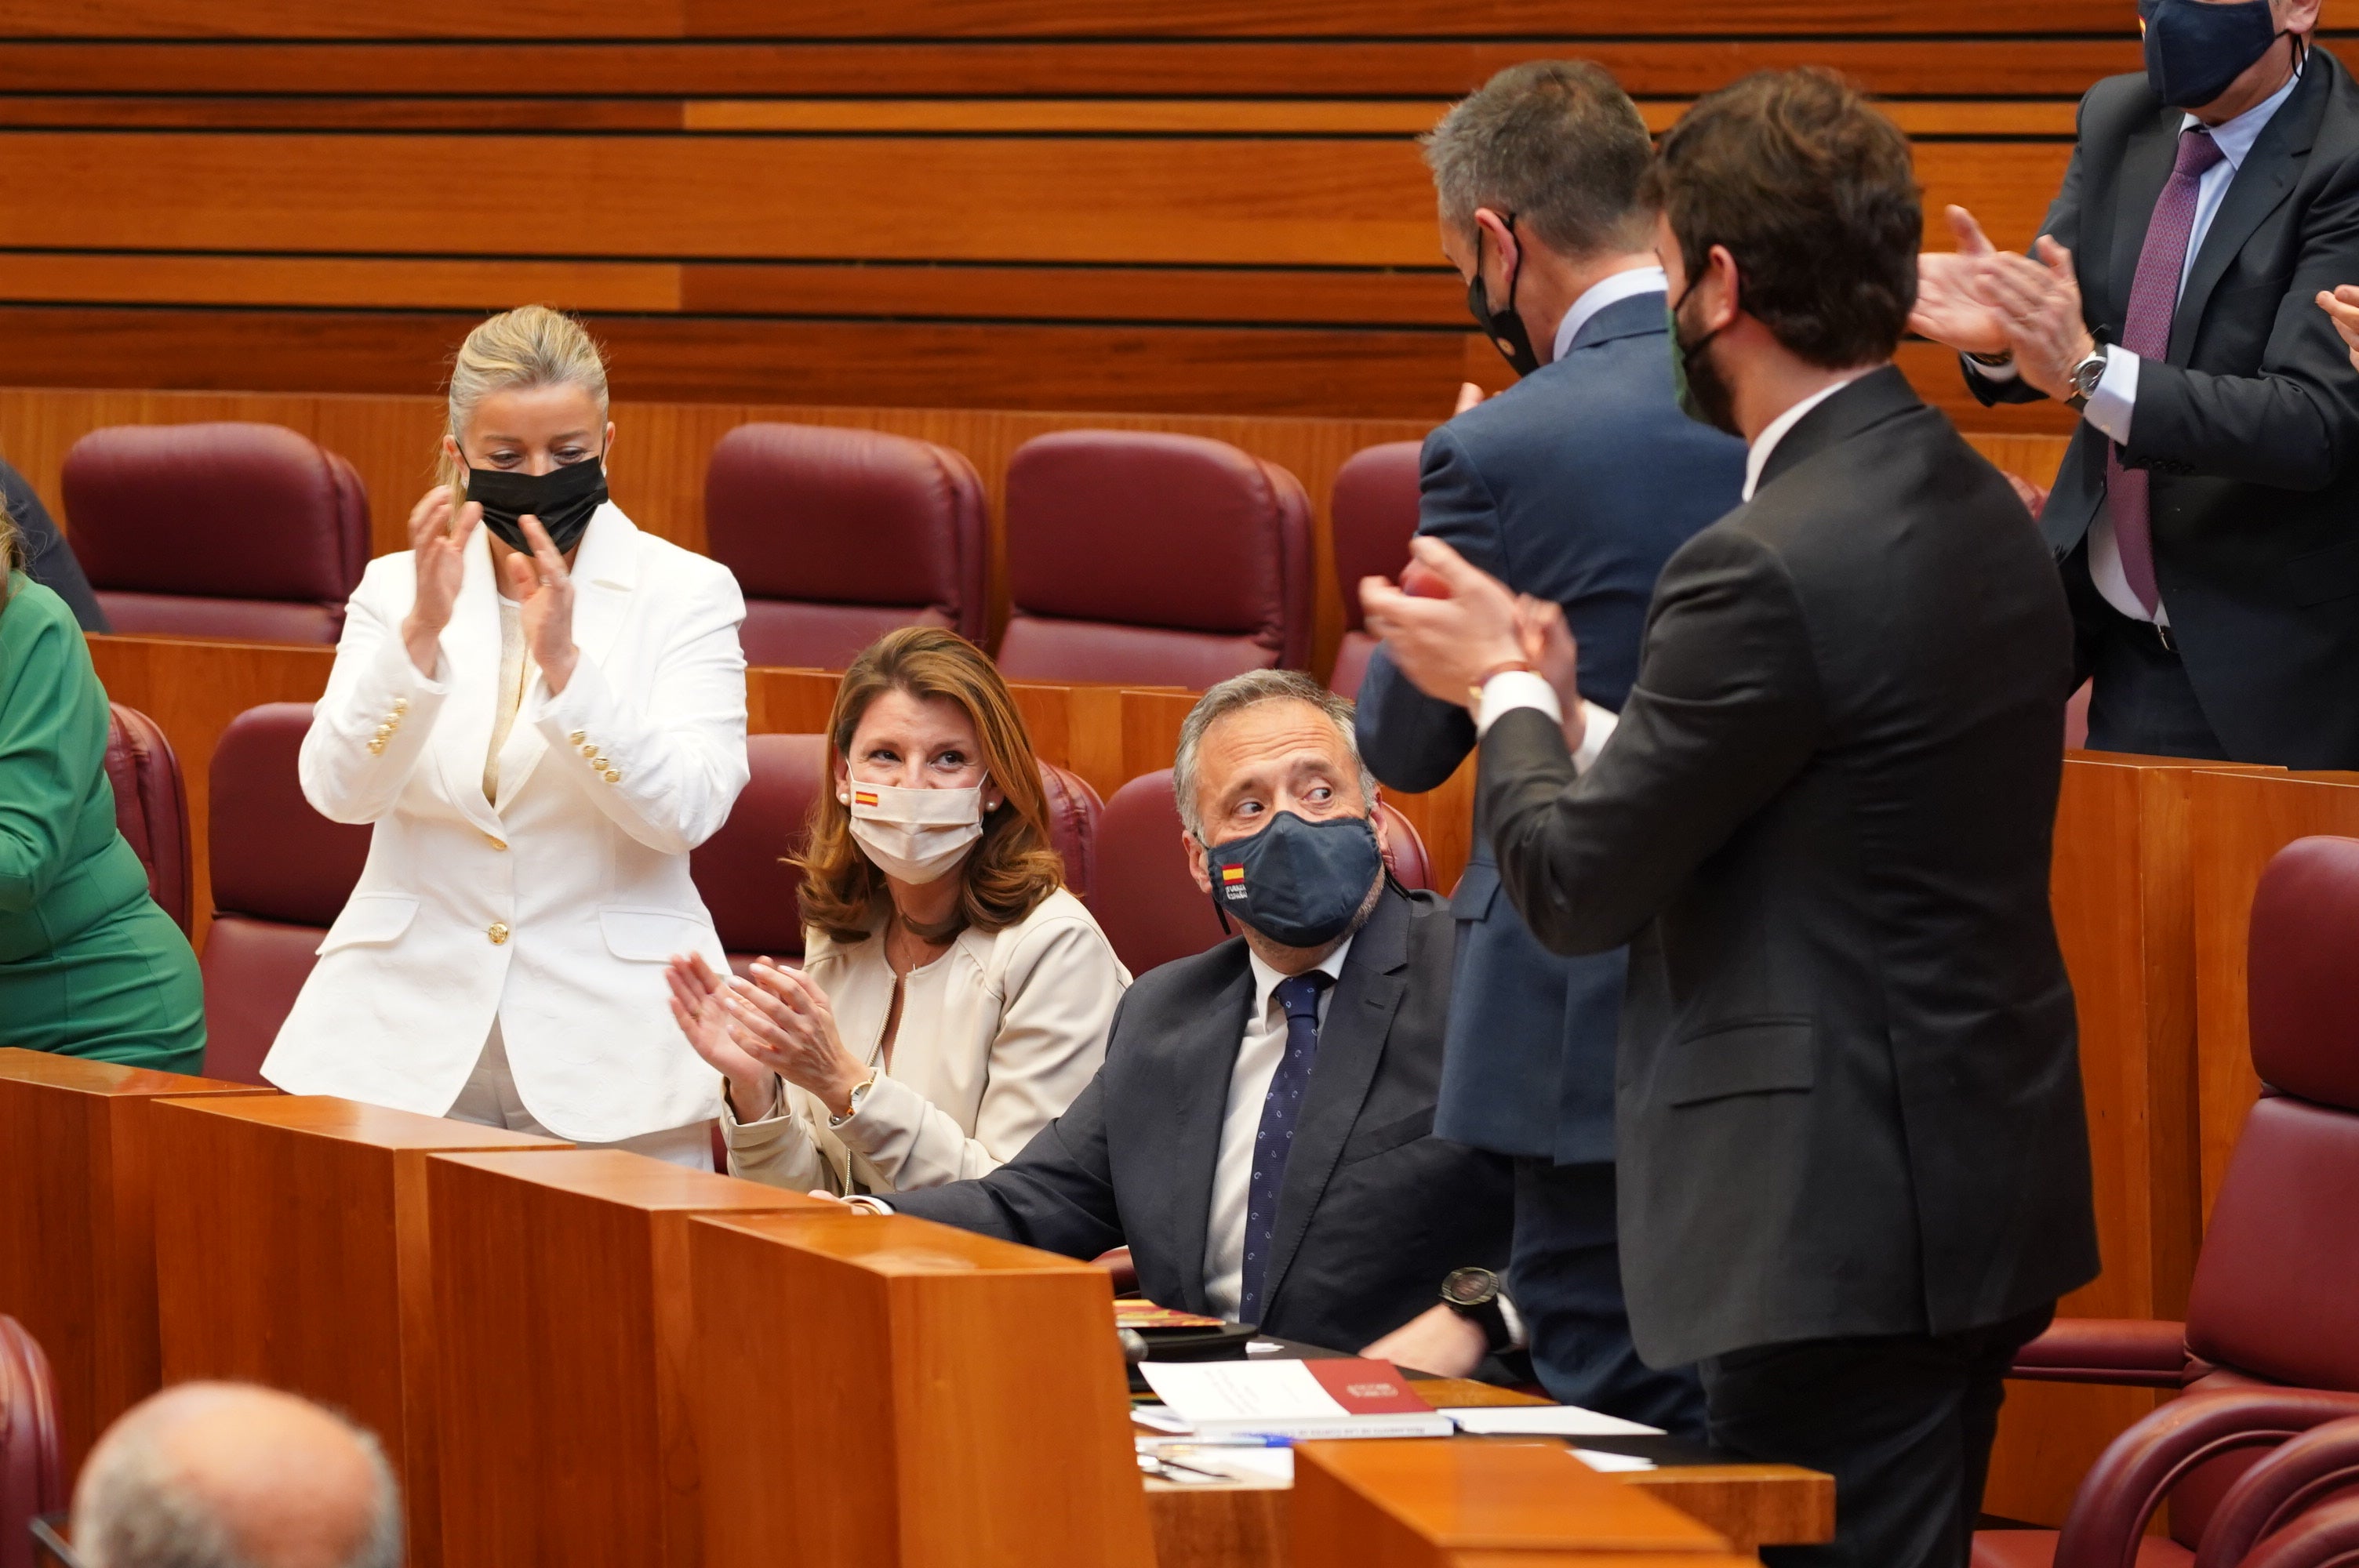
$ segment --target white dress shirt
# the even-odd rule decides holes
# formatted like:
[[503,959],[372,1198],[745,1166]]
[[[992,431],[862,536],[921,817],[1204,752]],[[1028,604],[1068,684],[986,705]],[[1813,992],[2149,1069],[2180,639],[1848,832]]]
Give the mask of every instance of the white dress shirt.
[[[1475,716],[1480,739],[1501,715],[1518,708],[1538,708],[1561,724],[1562,708],[1552,687],[1537,673],[1511,669],[1492,676],[1484,686]],[[1741,499],[1747,503],[1753,498],[1767,463],[1779,441],[1818,406],[1875,367],[1864,367],[1843,373],[1842,378],[1793,404],[1765,426],[1749,447]],[[1583,698],[1584,736],[1572,759],[1576,773],[1584,772],[1596,761],[1618,723],[1618,715]]]
[[1646,294],[1668,292],[1667,273],[1658,265],[1642,265],[1612,274],[1586,290],[1563,315],[1554,337],[1550,362],[1560,361],[1568,355],[1581,329],[1602,309],[1624,299]]
[[[2223,157],[2200,176],[2196,209],[2178,284],[2182,292],[2209,230],[2238,170],[2264,129],[2300,81],[2299,69],[2284,86],[2256,106],[2209,131]],[[2082,411],[2082,417],[2112,440],[2125,446],[2130,438],[2140,362],[2139,356],[2117,344],[2107,349],[2106,368]],[[2168,627],[2170,620],[2159,599],[2150,616],[2128,584],[2109,512],[2101,505],[2088,530],[2089,565],[2093,584],[2109,606],[2129,618]],[[1994,380],[2012,379],[2018,372],[2013,364],[1986,368],[1968,359],[1974,373]],[[2184,115],[2180,132],[2201,124],[2194,114]]]
[[[1234,1322],[1241,1303],[1243,1257],[1256,1141],[1268,1090],[1285,1054],[1288,1022],[1274,993],[1283,976],[1248,948],[1248,959],[1255,984],[1255,1000],[1234,1066],[1216,1156],[1203,1264],[1207,1304],[1212,1314]],[[1314,968],[1338,979],[1353,939],[1347,937]],[[1336,989],[1332,984],[1320,992],[1317,1015],[1321,1028]]]

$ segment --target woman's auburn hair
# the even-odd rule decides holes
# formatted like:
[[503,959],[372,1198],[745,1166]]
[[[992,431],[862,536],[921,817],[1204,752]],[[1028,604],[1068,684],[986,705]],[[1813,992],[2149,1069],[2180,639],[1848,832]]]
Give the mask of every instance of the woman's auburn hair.
[[802,921],[840,943],[858,942],[869,936],[891,898],[885,876],[863,852],[850,831],[850,813],[834,788],[839,764],[848,771],[854,733],[872,701],[897,689],[919,699],[940,697],[957,704],[974,726],[988,776],[1005,795],[1002,805],[984,817],[982,834],[956,872],[962,883],[959,909],[946,935],[967,925],[988,934],[1018,923],[1064,882],[1064,864],[1051,839],[1039,766],[1026,727],[1001,674],[983,650],[951,631],[919,625],[889,633],[858,655],[841,681],[829,724],[828,776],[812,810],[806,849],[789,860],[802,874],[799,901]]

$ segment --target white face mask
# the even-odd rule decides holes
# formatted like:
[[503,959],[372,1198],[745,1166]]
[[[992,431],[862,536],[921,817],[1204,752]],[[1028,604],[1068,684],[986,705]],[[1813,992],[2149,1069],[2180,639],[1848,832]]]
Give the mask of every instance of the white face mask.
[[913,788],[853,782],[838,795],[850,807],[851,831],[872,862],[889,876],[908,883],[926,883],[939,879],[957,866],[982,834],[982,788]]

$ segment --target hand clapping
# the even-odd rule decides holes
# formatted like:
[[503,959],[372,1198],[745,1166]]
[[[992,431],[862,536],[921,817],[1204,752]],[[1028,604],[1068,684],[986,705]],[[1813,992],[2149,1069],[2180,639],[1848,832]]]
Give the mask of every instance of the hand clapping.
[[1501,582],[1470,564],[1448,545],[1427,536],[1412,539],[1413,569],[1419,567],[1448,589],[1447,597],[1414,596],[1378,576],[1362,579],[1361,595],[1368,628],[1385,640],[1389,655],[1407,678],[1428,696],[1462,706],[1472,705],[1472,689],[1495,669],[1525,661],[1514,596]]
[[526,514],[519,521],[532,553],[509,555],[506,564],[515,598],[519,601],[527,646],[552,695],[562,693],[578,661],[578,650],[571,633],[574,589],[564,560],[536,516]]
[[1928,253],[1919,256],[1919,299],[1908,322],[1912,330],[1966,353],[1986,355],[2007,352],[2027,384],[2059,399],[2072,392],[2071,371],[2095,349],[2084,319],[2071,252],[2049,236],[2041,235],[2035,244],[2036,258],[1996,250],[1966,209],[1951,206],[1946,215],[1959,245],[1953,253]]
[[415,505],[408,524],[416,572],[416,588],[412,607],[401,628],[404,643],[420,675],[433,680],[439,658],[439,638],[449,621],[463,581],[465,548],[482,517],[483,507],[472,502],[453,509],[457,492],[451,486],[436,485]]
[[851,1091],[870,1079],[870,1071],[843,1047],[825,990],[807,977],[765,957],[754,964],[751,980],[715,973],[701,956],[674,957],[668,970],[673,1014],[692,1049],[730,1080],[733,1104],[741,1122],[768,1117],[775,1103],[773,1074],[813,1094],[836,1116],[848,1113]]

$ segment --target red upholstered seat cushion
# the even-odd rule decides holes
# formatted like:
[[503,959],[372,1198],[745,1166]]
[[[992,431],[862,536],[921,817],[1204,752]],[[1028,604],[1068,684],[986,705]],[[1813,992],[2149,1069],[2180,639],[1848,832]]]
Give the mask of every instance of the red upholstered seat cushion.
[[884,632],[912,623],[945,626],[980,642],[986,617],[984,498],[979,477],[964,455],[935,444],[875,430],[754,422],[733,429],[715,446],[708,470],[705,503],[708,550],[734,572],[749,604],[741,636],[749,664],[840,669]]
[[177,758],[160,727],[144,714],[120,704],[112,704],[104,764],[114,798],[117,826],[147,871],[151,896],[186,933],[190,929],[191,894],[190,827],[184,788]]
[[1330,688],[1341,696],[1355,699],[1364,680],[1370,659],[1381,642],[1362,629],[1344,632],[1340,642],[1333,667],[1328,682]]
[[60,491],[75,552],[117,632],[280,641],[333,641],[341,629],[343,603],[357,584],[368,555],[368,503],[353,465],[293,431],[267,424],[210,424],[107,427],[77,440],[63,462]]
[[2359,839],[2319,837],[2299,839],[2274,856],[2256,889],[2248,932],[2248,1005],[2250,1042],[2255,1068],[2264,1082],[2288,1095],[2346,1110],[2359,1110],[2359,1008],[2353,1005],[2352,977],[2359,962]]
[[[1992,1530],[1974,1533],[1970,1568],[2051,1568],[2058,1538],[2057,1531],[2042,1530]],[[2136,1568],[2188,1568],[2194,1563],[2194,1552],[2168,1537],[2147,1536],[2141,1540],[2135,1561]]]
[[234,1082],[261,1084],[261,1066],[316,962],[316,949],[326,935],[326,925],[297,925],[221,913],[210,925],[201,965],[204,984],[207,1040],[203,1076]]
[[1008,678],[1174,684],[1198,688],[1248,668],[1306,666],[1310,652],[1311,590],[1309,506],[1299,483],[1284,470],[1216,440],[1163,433],[1084,430],[1054,433],[1030,440],[1011,458],[1006,486],[1006,569],[1012,611],[998,658]]

